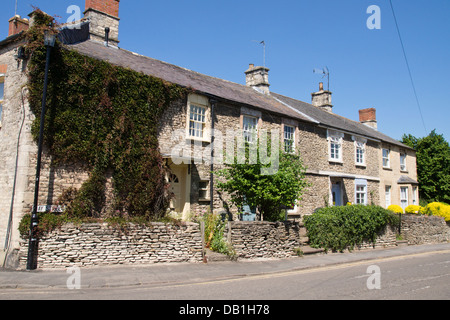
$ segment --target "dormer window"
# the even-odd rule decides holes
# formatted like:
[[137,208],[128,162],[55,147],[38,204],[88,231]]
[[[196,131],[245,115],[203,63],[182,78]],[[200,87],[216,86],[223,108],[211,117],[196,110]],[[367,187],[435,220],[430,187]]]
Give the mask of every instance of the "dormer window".
[[207,98],[196,94],[191,94],[188,99],[187,118],[186,138],[195,140],[208,141],[210,140],[209,132],[210,132],[208,123],[210,123],[210,110],[209,103]]
[[206,124],[206,107],[194,105],[195,104],[191,104],[190,107],[189,133],[190,138],[191,137],[198,138],[203,138]]

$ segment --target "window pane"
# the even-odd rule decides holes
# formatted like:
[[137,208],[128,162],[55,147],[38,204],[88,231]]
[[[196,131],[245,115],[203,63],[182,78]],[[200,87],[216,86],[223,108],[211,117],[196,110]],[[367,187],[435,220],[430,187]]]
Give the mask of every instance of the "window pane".
[[253,135],[256,134],[257,130],[257,118],[253,117],[244,116],[243,119],[243,132],[244,138],[246,142],[252,142],[253,140]]
[[203,133],[205,126],[205,117],[206,109],[207,108],[194,105],[191,105],[190,110],[189,136],[202,138],[203,137]]
[[[0,101],[3,101],[4,99],[4,82],[0,82]],[[0,81],[4,81],[2,80],[0,80]]]
[[293,127],[284,125],[284,142],[285,152],[292,153],[294,150],[294,136],[295,128]]

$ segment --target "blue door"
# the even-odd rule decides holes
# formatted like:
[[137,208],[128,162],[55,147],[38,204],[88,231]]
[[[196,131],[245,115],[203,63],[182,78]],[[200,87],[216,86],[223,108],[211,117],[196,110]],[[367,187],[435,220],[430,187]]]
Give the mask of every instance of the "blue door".
[[332,194],[333,206],[342,206],[342,194],[340,181],[332,184]]

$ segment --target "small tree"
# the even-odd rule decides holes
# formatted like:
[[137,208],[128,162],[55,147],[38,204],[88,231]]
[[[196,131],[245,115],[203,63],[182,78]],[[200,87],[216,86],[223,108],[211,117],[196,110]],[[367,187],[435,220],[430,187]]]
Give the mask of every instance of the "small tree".
[[408,145],[416,150],[417,156],[417,166],[420,197],[429,202],[443,202],[450,203],[450,148],[449,144],[445,139],[443,135],[439,135],[433,130],[428,136],[421,138],[417,138],[411,135],[404,135],[401,142]]
[[249,160],[249,146],[247,143],[246,148],[246,159],[245,163],[239,163],[236,158],[233,164],[226,164],[226,168],[215,173],[222,178],[218,183],[218,189],[228,193],[231,198],[231,202],[240,209],[245,205],[252,207],[256,207],[264,220],[271,221],[278,221],[282,219],[282,209],[294,206],[297,201],[301,200],[303,194],[305,190],[309,185],[305,178],[306,169],[299,154],[289,153],[285,153],[282,149],[278,153],[278,159],[272,159],[276,153],[271,155],[272,160],[278,161],[278,168],[269,174],[266,173],[272,164],[264,164],[265,161],[261,161],[259,150],[255,148],[258,154],[256,163],[252,164]]

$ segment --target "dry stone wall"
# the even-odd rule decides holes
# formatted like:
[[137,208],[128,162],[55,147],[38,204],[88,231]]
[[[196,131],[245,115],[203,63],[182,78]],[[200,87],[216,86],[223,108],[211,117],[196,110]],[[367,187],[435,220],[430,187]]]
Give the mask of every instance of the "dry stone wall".
[[[123,228],[112,227],[107,224],[84,224],[78,225],[68,224],[40,239],[38,257],[38,268],[63,268],[71,266],[86,266],[147,264],[181,262],[199,263],[203,261],[202,237],[200,223],[184,223],[180,225],[157,223],[153,223],[148,226],[128,225]],[[297,222],[255,222],[229,221],[226,235],[228,243],[233,247],[237,259],[278,258],[286,258],[295,257],[301,251],[306,232],[305,228]],[[402,220],[402,236],[411,245],[434,243],[444,243],[450,241],[450,226],[443,218],[412,215],[403,215]],[[398,245],[397,239],[398,227],[387,225],[378,235],[375,243],[365,242],[353,249],[359,250],[394,247]],[[19,254],[21,268],[25,268],[27,256],[27,240],[22,240]]]
[[[70,266],[88,266],[129,264],[143,264],[181,262],[202,262],[202,245],[200,227],[198,223],[185,223],[181,225],[158,223],[153,223],[149,226],[128,225],[124,228],[114,228],[106,224],[84,224],[80,225],[68,224],[40,239],[39,243],[38,262],[38,268],[62,268]],[[23,241],[20,254],[21,267],[26,266],[27,252],[27,241]]]
[[229,223],[229,231],[228,238],[238,258],[246,259],[263,258],[288,258],[296,255],[295,249],[301,247],[300,238],[300,227],[298,223],[292,222],[250,222],[234,221]]
[[410,214],[402,215],[401,228],[402,237],[407,240],[409,245],[415,245],[436,243],[449,242],[450,240],[450,225],[446,223],[444,218],[435,216],[414,215]]

